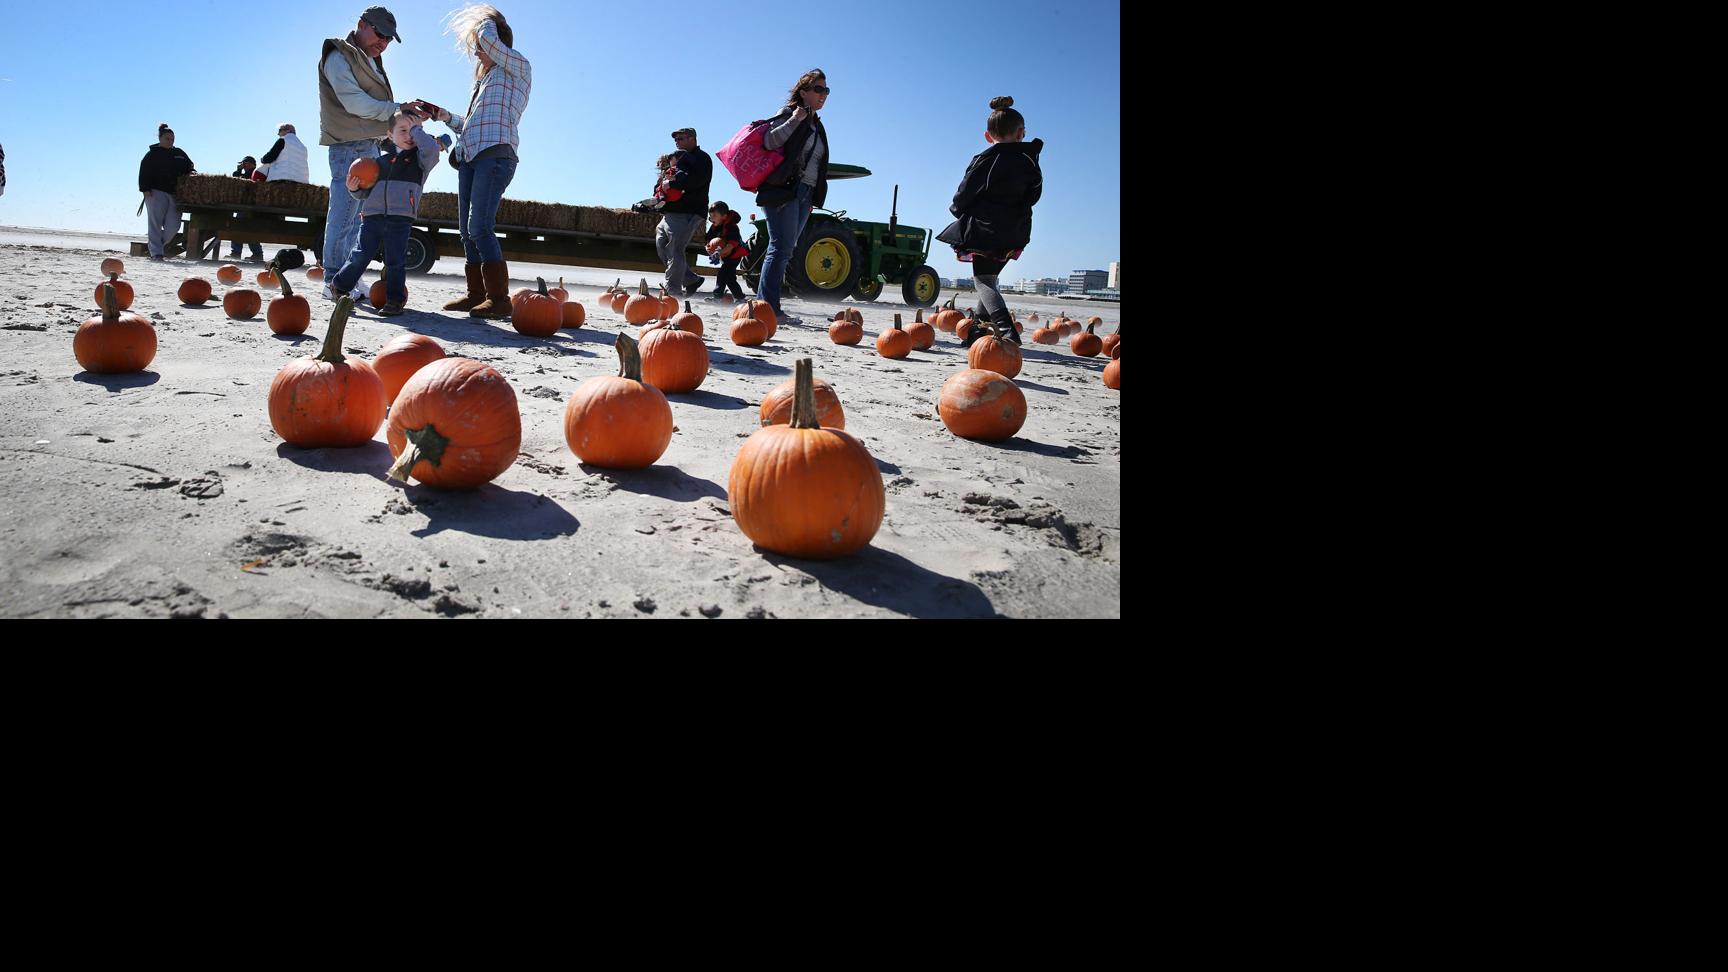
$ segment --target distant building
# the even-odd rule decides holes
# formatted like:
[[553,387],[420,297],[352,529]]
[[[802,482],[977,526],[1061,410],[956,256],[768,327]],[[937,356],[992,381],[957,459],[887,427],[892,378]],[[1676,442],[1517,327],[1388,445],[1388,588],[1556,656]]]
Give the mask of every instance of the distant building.
[[1108,285],[1109,275],[1105,270],[1076,270],[1070,274],[1067,287],[1068,292],[1079,294],[1083,294],[1089,290],[1103,289]]
[[940,285],[944,288],[952,289],[955,285],[953,280],[949,278],[939,278]]
[[1114,290],[1119,290],[1119,262],[1111,262],[1109,265],[1108,288]]
[[955,278],[953,285],[956,289],[969,290],[975,289],[975,278]]
[[1032,286],[1030,293],[1049,295],[1063,292],[1066,287],[1066,281],[1050,278],[1043,278],[1036,281],[1031,281]]

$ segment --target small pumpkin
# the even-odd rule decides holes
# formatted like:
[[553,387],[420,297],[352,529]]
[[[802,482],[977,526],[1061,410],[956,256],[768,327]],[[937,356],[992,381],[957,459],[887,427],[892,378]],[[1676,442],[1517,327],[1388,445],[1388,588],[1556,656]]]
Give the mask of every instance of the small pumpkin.
[[310,320],[310,306],[305,298],[294,294],[285,274],[273,272],[282,294],[273,298],[266,311],[267,323],[273,333],[289,335],[303,334],[308,328]]
[[675,323],[682,329],[700,336],[704,334],[704,324],[701,316],[694,313],[690,303],[687,299],[684,303],[684,311],[680,314],[674,308],[674,313],[670,317],[670,322]]
[[777,331],[777,315],[772,306],[762,301],[751,298],[734,308],[733,319],[740,319],[744,317],[753,317],[767,325],[770,339]]
[[577,329],[583,326],[585,322],[585,309],[583,304],[574,300],[567,300],[561,307],[561,319],[562,327],[568,329]]
[[768,330],[766,324],[756,318],[747,317],[733,320],[729,330],[730,339],[735,345],[751,347],[759,346],[768,340]]
[[401,335],[387,343],[378,353],[372,362],[373,368],[383,384],[387,400],[393,401],[407,381],[420,369],[433,362],[445,358],[447,353],[432,337],[410,333]]
[[1037,322],[1039,319],[1038,315],[1035,311],[1030,313],[1028,319],[1031,322]]
[[815,402],[812,363],[807,357],[796,362],[794,402],[790,424],[761,427],[746,440],[732,463],[728,483],[728,499],[734,521],[743,533],[760,548],[790,556],[823,560],[852,554],[868,545],[882,524],[886,496],[878,466],[863,443],[842,429],[821,427]]
[[362,157],[351,163],[348,172],[348,176],[357,180],[361,189],[370,189],[375,185],[380,173],[378,159],[369,157]]
[[611,310],[615,313],[622,314],[628,301],[633,296],[626,292],[617,292],[612,295],[609,304]]
[[1120,340],[1120,325],[1118,324],[1116,331],[1108,335],[1102,337],[1100,349],[1100,353],[1114,357],[1113,351],[1118,347]]
[[1119,359],[1120,351],[1120,345],[1118,344],[1112,348],[1110,352],[1110,357],[1114,360]]
[[916,310],[914,322],[906,326],[906,332],[911,336],[914,349],[929,349],[935,344],[936,334],[934,327],[923,319],[922,308]]
[[337,301],[319,355],[291,362],[278,371],[269,388],[268,406],[272,427],[289,444],[304,448],[357,447],[371,441],[383,421],[389,402],[381,379],[369,364],[357,358],[345,358],[342,351],[345,327],[354,305],[346,294]]
[[673,410],[661,390],[642,380],[642,366],[639,345],[627,335],[618,334],[615,345],[619,358],[619,375],[584,379],[567,402],[562,423],[567,445],[580,461],[605,468],[634,469],[650,466],[663,455],[674,433]]
[[387,432],[390,448],[397,458],[387,474],[393,479],[406,483],[410,476],[429,486],[450,489],[474,489],[498,477],[515,462],[521,447],[521,421],[516,396],[509,382],[492,367],[466,358],[445,358],[422,367],[404,385],[393,402]]
[[562,277],[560,277],[558,283],[555,287],[548,288],[548,293],[562,304],[569,299],[569,295],[568,291],[564,286]]
[[991,333],[974,342],[968,350],[969,368],[994,372],[1012,380],[1022,371],[1022,355],[1019,345],[1002,337],[1000,328],[991,323],[990,327]]
[[105,276],[116,276],[125,273],[123,261],[118,258],[105,258],[100,265],[101,273]]
[[73,347],[75,358],[86,371],[103,374],[120,374],[140,371],[152,361],[157,349],[157,336],[151,321],[139,314],[122,312],[115,288],[110,284],[104,284],[101,298],[103,310],[100,316],[90,318],[81,324],[74,336]]
[[224,264],[218,268],[217,273],[218,282],[225,286],[233,286],[240,283],[243,278],[242,272],[238,266],[231,264]]
[[119,280],[117,274],[111,274],[109,281],[100,283],[96,286],[93,297],[96,307],[101,308],[105,307],[105,289],[112,287],[114,291],[119,307],[122,311],[129,309],[134,301],[134,289],[129,283]]
[[1060,338],[1060,333],[1056,330],[1047,326],[1036,329],[1032,334],[1032,338],[1035,343],[1041,344],[1052,345],[1057,344]]
[[262,297],[258,291],[248,288],[235,288],[225,293],[223,300],[224,311],[230,319],[241,320],[248,320],[256,316],[262,306]]
[[896,313],[892,327],[881,332],[876,341],[877,352],[884,358],[903,359],[909,355],[913,346],[911,335],[904,329],[900,315]]
[[213,288],[208,280],[200,277],[188,277],[183,281],[178,290],[177,295],[183,305],[201,306],[213,298]]
[[970,369],[953,374],[942,386],[938,403],[941,419],[949,430],[960,437],[985,441],[998,441],[1012,437],[1024,424],[1026,417],[1026,401],[1023,393],[1015,383],[997,372],[977,369]]
[[556,334],[562,326],[562,308],[558,300],[550,295],[543,278],[536,278],[537,289],[525,288],[516,292],[511,298],[511,322],[515,330],[524,335],[536,337],[546,337]]
[[660,312],[657,316],[662,318],[669,319],[678,313],[679,301],[677,297],[669,295],[663,285],[660,289]]
[[[368,302],[372,304],[374,308],[383,308],[388,300],[388,288],[385,280],[381,278],[370,287],[368,294]],[[404,281],[404,304],[407,299],[407,289]]]
[[[759,410],[759,422],[761,426],[790,424],[796,395],[796,377],[782,383],[764,397]],[[820,427],[845,429],[844,411],[837,395],[829,384],[820,378],[813,378],[813,393]]]
[[627,324],[638,325],[663,316],[661,312],[663,306],[657,297],[649,295],[645,278],[640,284],[638,293],[629,297],[625,303],[623,312]]
[[1117,358],[1110,361],[1103,370],[1102,379],[1104,384],[1107,388],[1120,390],[1120,376],[1119,372],[1120,360]]
[[1070,341],[1070,348],[1074,354],[1085,357],[1095,357],[1102,351],[1102,339],[1095,334],[1098,318],[1093,317],[1087,326],[1085,332],[1075,334]]
[[305,275],[308,280],[314,282],[318,282],[323,280],[325,276],[325,269],[321,266],[316,265],[305,270]]
[[949,301],[933,314],[930,322],[937,330],[947,333],[953,333],[964,318],[963,314],[955,308],[956,297],[952,296]]
[[864,333],[862,324],[848,319],[838,319],[828,327],[828,332],[832,342],[839,345],[852,346],[860,343]]
[[846,308],[836,314],[833,320],[837,322],[842,321],[849,321],[862,325],[863,319],[861,312],[855,308]]
[[965,317],[957,324],[954,330],[957,341],[964,343],[974,328],[984,328],[986,323],[970,317]]
[[271,269],[267,268],[256,275],[256,281],[260,287],[271,288],[278,286],[277,278],[278,274]]
[[1095,316],[1091,316],[1086,320],[1086,325],[1089,327],[1101,326],[1103,323],[1101,317]]
[[699,387],[706,376],[709,368],[709,352],[701,337],[683,330],[669,321],[666,326],[649,331],[642,336],[640,343],[643,379],[666,393],[682,393],[692,391]]

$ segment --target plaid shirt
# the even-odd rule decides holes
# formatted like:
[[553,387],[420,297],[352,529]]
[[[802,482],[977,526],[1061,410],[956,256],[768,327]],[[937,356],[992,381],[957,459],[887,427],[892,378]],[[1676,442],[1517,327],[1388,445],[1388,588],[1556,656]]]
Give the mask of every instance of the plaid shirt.
[[508,144],[514,149],[519,146],[519,120],[528,103],[531,86],[531,68],[527,59],[501,42],[495,22],[487,19],[478,30],[478,46],[496,65],[476,82],[467,116],[453,114],[447,126],[460,134],[459,148],[461,160],[473,159],[486,149],[499,144]]

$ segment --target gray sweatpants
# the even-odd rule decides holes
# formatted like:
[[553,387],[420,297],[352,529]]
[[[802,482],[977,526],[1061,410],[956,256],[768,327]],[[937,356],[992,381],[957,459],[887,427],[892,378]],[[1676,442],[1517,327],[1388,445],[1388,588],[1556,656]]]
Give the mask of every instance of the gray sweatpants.
[[180,221],[176,200],[164,192],[158,190],[152,192],[146,200],[147,229],[149,254],[153,257],[165,256],[165,248],[179,232]]
[[696,232],[704,225],[705,217],[701,214],[687,214],[665,214],[657,227],[655,239],[657,252],[666,269],[665,287],[670,295],[683,296],[693,293],[703,280],[690,269],[687,262],[687,248]]

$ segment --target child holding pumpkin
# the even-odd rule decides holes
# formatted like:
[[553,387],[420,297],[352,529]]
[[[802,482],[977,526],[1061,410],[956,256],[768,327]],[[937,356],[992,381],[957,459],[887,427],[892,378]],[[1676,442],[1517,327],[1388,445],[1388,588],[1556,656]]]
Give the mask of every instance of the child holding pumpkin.
[[708,214],[711,225],[706,235],[708,251],[721,268],[717,276],[715,294],[706,299],[714,301],[729,290],[735,300],[744,300],[745,296],[737,280],[736,270],[741,259],[747,254],[739,228],[739,215],[723,201],[716,201],[709,207]]
[[[1038,158],[1044,144],[1041,139],[1025,144],[1025,122],[1020,113],[1014,110],[1012,97],[992,98],[985,136],[991,147],[973,158],[952,203],[951,214],[958,218],[936,237],[954,247],[958,261],[973,263],[976,288],[983,309],[1006,338],[1019,345],[1020,339],[997,285],[1001,271],[1029,243],[1032,209],[1041,196],[1042,178]],[[965,346],[990,333],[988,328],[971,328]]]
[[362,226],[358,242],[331,283],[333,294],[351,293],[357,305],[365,298],[365,291],[357,283],[382,244],[385,267],[386,305],[378,311],[380,316],[395,316],[403,313],[406,299],[405,270],[407,245],[425,181],[438,160],[442,144],[424,131],[414,115],[400,109],[391,117],[389,137],[380,141],[377,160],[380,173],[371,188],[362,188],[357,178],[350,175],[345,183],[351,195],[362,202]]

